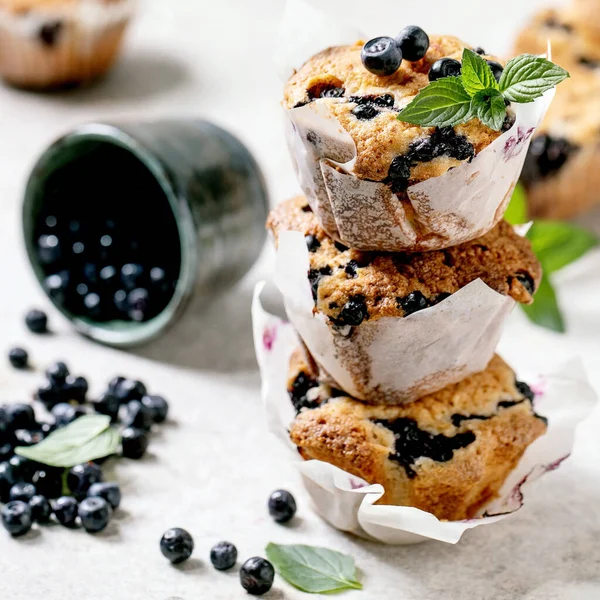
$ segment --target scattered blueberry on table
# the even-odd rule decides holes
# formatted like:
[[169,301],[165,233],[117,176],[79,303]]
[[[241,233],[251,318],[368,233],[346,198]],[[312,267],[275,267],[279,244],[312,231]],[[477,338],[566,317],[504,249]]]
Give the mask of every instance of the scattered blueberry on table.
[[33,309],[28,311],[25,317],[25,323],[28,329],[32,332],[38,334],[46,333],[48,330],[48,319],[46,313],[38,309]]
[[13,347],[9,352],[9,361],[12,366],[17,369],[24,369],[28,367],[28,363],[29,357],[27,351],[22,348],[18,347]]
[[223,571],[233,568],[237,560],[238,553],[236,546],[229,542],[221,542],[212,547],[210,554],[210,560],[215,569]]
[[160,549],[163,555],[173,564],[178,564],[187,560],[192,554],[194,547],[194,542],[190,533],[181,528],[171,528],[164,533],[160,541]]
[[291,493],[285,490],[277,490],[270,495],[268,502],[268,508],[270,514],[277,523],[285,523],[291,520],[295,516],[297,508],[295,500]]
[[266,559],[259,557],[253,557],[244,562],[240,570],[240,581],[243,588],[251,595],[262,595],[268,592],[271,588],[274,581],[275,571],[273,565]]

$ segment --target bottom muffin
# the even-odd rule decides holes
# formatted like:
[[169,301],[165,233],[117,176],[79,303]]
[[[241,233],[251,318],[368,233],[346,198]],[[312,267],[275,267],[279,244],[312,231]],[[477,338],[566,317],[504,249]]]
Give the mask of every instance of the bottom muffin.
[[340,391],[319,382],[314,366],[299,349],[291,358],[288,391],[298,414],[290,428],[290,436],[303,458],[320,460],[334,465],[372,484],[381,484],[385,491],[378,504],[412,506],[431,513],[443,520],[459,520],[473,517],[491,500],[496,497],[508,475],[516,466],[527,447],[547,430],[547,422],[533,411],[533,395],[527,384],[516,381],[514,371],[498,356],[494,356],[486,369],[442,390],[411,403],[399,406],[368,405],[343,395]]

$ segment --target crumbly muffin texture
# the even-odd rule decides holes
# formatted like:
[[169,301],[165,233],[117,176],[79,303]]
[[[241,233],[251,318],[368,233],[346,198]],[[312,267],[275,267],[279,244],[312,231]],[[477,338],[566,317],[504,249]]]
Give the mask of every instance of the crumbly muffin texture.
[[328,237],[303,197],[298,197],[278,205],[270,214],[267,225],[277,240],[280,233],[289,230],[303,232],[309,250],[310,270],[308,274],[317,310],[328,316],[334,325],[359,325],[364,319],[374,319],[386,316],[402,317],[436,304],[474,280],[479,278],[499,293],[513,297],[518,302],[530,304],[541,278],[541,268],[527,239],[517,235],[509,224],[503,221],[482,237],[444,250],[419,253],[396,253],[364,252],[346,247]]
[[[501,134],[487,127],[476,119],[454,128],[424,128],[397,120],[399,110],[406,106],[418,92],[429,84],[428,73],[433,63],[446,56],[460,61],[465,44],[455,37],[445,36],[430,36],[430,46],[424,58],[416,62],[403,61],[399,70],[391,76],[377,76],[366,70],[361,61],[362,40],[353,45],[328,48],[313,57],[288,81],[284,93],[284,107],[291,109],[316,101],[327,103],[330,111],[352,138],[357,148],[357,154],[353,172],[358,178],[388,183],[396,194],[403,192],[407,186],[429,178],[441,175],[465,161],[469,161]],[[507,130],[515,121],[511,113],[504,124]],[[491,60],[499,60],[486,55]]]
[[[348,397],[327,393],[327,386],[321,386],[298,351],[292,358],[288,391],[299,413],[290,428],[290,438],[304,458],[328,462],[372,484],[381,484],[386,492],[378,504],[413,506],[449,521],[474,517],[497,494],[509,473],[514,469],[527,447],[546,431],[546,421],[533,412],[533,395],[527,384],[516,381],[514,373],[500,357],[495,356],[486,369],[438,392],[403,406],[367,405]],[[313,391],[313,400],[306,399]]]

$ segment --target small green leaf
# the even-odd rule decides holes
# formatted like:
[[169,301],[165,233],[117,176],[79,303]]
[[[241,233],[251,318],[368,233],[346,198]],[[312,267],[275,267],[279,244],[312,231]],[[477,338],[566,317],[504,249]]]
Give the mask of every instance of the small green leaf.
[[502,95],[498,90],[491,89],[482,91],[476,93],[472,100],[472,113],[485,125],[497,131],[501,129],[505,119],[506,113],[506,106]]
[[544,272],[548,274],[557,271],[581,257],[598,243],[597,238],[589,231],[567,222],[557,221],[544,221],[534,221],[527,235],[537,256],[543,266]]
[[520,225],[528,222],[527,207],[527,198],[525,189],[521,183],[517,183],[507,209],[504,216],[505,220],[514,225]]
[[266,553],[269,560],[275,567],[281,577],[300,590],[310,593],[321,593],[339,591],[347,589],[362,589],[362,585],[356,580],[356,569],[354,559],[339,552],[323,548],[304,545],[279,545],[271,543],[266,547]]
[[24,457],[46,465],[65,468],[112,454],[117,450],[121,438],[115,429],[110,427],[110,418],[103,415],[85,415],[68,425],[54,432],[39,443],[32,446],[15,448],[15,453]]
[[471,50],[465,48],[463,52],[462,61],[462,84],[467,93],[472,96],[483,90],[498,89],[498,84],[486,60]]
[[524,54],[509,60],[503,72],[498,86],[506,99],[519,103],[526,103],[531,102],[562,81],[569,77],[569,73],[564,69],[542,57],[529,54]]
[[462,85],[459,77],[446,77],[431,83],[420,91],[417,95],[400,113],[398,117],[399,120],[413,124],[434,127],[453,126],[467,121],[473,118],[471,114],[471,98]]
[[531,321],[545,328],[564,334],[566,330],[563,318],[557,302],[556,294],[547,274],[545,274],[535,295],[533,304],[529,305],[522,305],[524,312]]

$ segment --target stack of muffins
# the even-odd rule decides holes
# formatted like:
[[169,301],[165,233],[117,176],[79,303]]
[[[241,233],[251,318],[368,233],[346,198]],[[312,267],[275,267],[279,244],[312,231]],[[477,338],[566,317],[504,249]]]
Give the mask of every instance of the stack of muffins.
[[[297,197],[274,208],[267,223],[278,248],[278,282],[289,318],[301,340],[289,363],[288,392],[297,414],[288,433],[304,459],[328,462],[369,483],[383,485],[385,493],[378,503],[416,507],[449,521],[474,517],[494,498],[528,446],[546,431],[546,421],[534,412],[532,391],[495,352],[504,319],[517,302],[531,304],[542,273],[528,241],[501,218],[517,179],[527,148],[525,144],[511,176],[495,178],[468,171],[487,160],[493,161],[488,173],[511,157],[483,158],[486,148],[493,150],[495,141],[513,149],[522,138],[509,111],[503,132],[489,129],[477,119],[453,128],[425,128],[398,121],[398,112],[430,81],[429,71],[442,59],[460,59],[465,44],[453,37],[432,37],[420,56],[403,62],[393,75],[379,76],[366,70],[361,59],[362,43],[328,49],[310,59],[286,84],[284,107],[290,119],[290,145],[305,197]],[[477,178],[478,195],[464,196],[465,188]],[[427,187],[435,179],[442,200]],[[445,209],[454,203],[467,217]],[[478,53],[503,68],[480,48]]]

